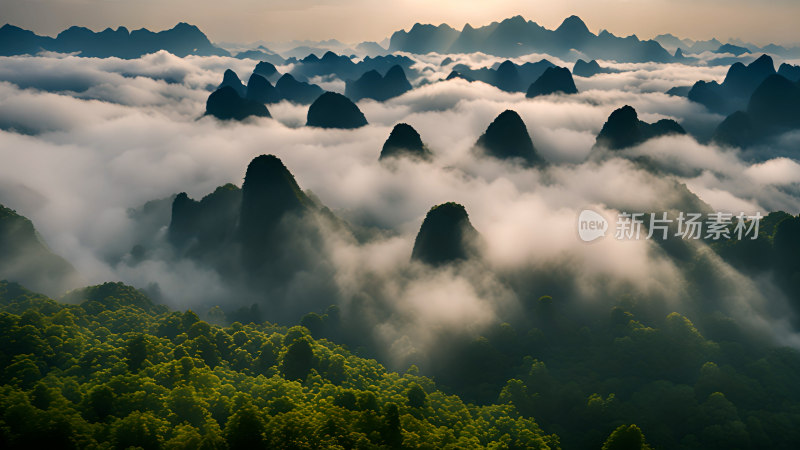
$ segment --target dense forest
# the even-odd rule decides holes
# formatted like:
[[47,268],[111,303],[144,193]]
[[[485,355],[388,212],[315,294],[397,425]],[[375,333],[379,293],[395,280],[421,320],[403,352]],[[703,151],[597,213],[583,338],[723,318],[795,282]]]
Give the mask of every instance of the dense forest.
[[[179,312],[155,304],[140,291],[117,282],[72,291],[58,302],[13,283],[1,282],[0,287],[0,382],[0,446],[7,448],[421,448],[649,448],[643,435],[656,448],[792,448],[800,439],[800,390],[796,382],[800,367],[800,353],[782,347],[766,351],[725,318],[709,328],[716,340],[707,340],[687,318],[675,313],[654,322],[644,322],[619,305],[593,326],[576,328],[555,300],[545,296],[531,305],[541,322],[527,330],[516,330],[506,323],[465,346],[441,386],[412,366],[403,374],[389,372],[375,360],[357,357],[344,347],[313,335],[306,326],[282,327],[267,323],[235,322],[226,327],[210,324],[191,311]],[[485,399],[486,392],[501,391],[492,402],[465,402],[462,398]],[[319,334],[321,329],[311,314],[302,320]],[[491,371],[516,368],[512,378],[498,382],[505,374]],[[217,309],[203,314],[211,320],[222,315]],[[335,307],[319,319],[330,323]]]
[[304,327],[282,328],[265,323],[244,325],[238,322],[224,328],[201,321],[193,311],[175,312],[153,304],[145,295],[128,286],[111,283],[75,291],[69,295],[80,304],[66,305],[30,292],[17,285],[0,282],[0,362],[2,382],[0,389],[0,448],[170,448],[174,449],[343,448],[559,448],[558,436],[543,432],[533,419],[524,417],[510,404],[475,407],[439,390],[431,379],[419,376],[413,366],[405,374],[389,373],[376,360],[361,359],[329,341],[313,339]]

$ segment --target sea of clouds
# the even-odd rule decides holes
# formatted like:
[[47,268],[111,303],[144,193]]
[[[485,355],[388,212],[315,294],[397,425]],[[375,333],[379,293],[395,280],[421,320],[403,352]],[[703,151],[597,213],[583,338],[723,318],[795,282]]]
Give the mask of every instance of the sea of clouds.
[[[241,185],[248,162],[260,154],[277,154],[303,187],[352,224],[384,230],[380,237],[363,244],[345,234],[331,232],[322,251],[330,264],[324,271],[342,308],[376,306],[375,336],[384,340],[399,364],[420,351],[442,330],[458,328],[479,330],[518,310],[523,297],[544,295],[556,282],[579,303],[603,302],[622,294],[656,299],[679,311],[687,294],[686,273],[652,241],[617,241],[610,236],[590,245],[579,240],[575,224],[580,210],[590,208],[614,218],[620,211],[680,210],[690,192],[715,211],[752,214],[780,210],[800,214],[800,164],[796,158],[800,134],[788,134],[755,155],[706,143],[715,126],[724,119],[685,99],[664,94],[667,89],[703,79],[722,81],[726,67],[600,62],[622,72],[575,79],[580,94],[529,99],[479,82],[442,81],[453,67],[439,65],[445,57],[477,68],[502,62],[487,55],[407,55],[417,60],[417,89],[384,103],[364,99],[358,105],[371,124],[355,131],[304,128],[307,106],[284,103],[268,106],[274,119],[251,119],[241,123],[224,123],[203,115],[206,99],[229,67],[246,80],[257,61],[218,57],[178,57],[162,52],[132,60],[83,58],[63,55],[0,58],[0,202],[32,220],[50,248],[73,263],[87,283],[120,280],[143,288],[156,283],[170,306],[202,308],[238,302],[216,274],[191,262],[155,258],[133,266],[124,259],[135,244],[163,242],[169,219],[144,231],[128,210],[184,191],[197,200],[226,182]],[[487,245],[482,262],[434,270],[409,261],[415,235],[428,209],[447,200],[463,204]],[[723,294],[724,311],[786,343],[800,346],[799,337],[788,329],[789,311],[768,280],[752,280],[735,271],[708,251],[708,257],[733,288]],[[493,119],[505,109],[513,109],[523,117],[537,149],[551,164],[543,170],[477,157],[471,147]],[[601,154],[592,145],[610,112],[628,103],[644,121],[675,118],[691,135],[663,137],[616,154]],[[378,155],[393,126],[403,121],[413,126],[436,157],[432,162],[399,161],[390,165],[378,163]],[[633,162],[642,156],[659,164],[657,173]],[[514,62],[548,60],[567,65],[546,55],[529,55]],[[323,87],[343,92],[344,80],[332,80]],[[316,276],[312,270],[298,286]]]

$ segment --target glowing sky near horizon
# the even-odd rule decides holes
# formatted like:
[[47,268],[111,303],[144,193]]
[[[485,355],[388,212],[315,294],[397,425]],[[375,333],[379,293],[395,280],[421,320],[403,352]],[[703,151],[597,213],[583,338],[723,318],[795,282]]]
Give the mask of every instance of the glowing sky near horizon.
[[388,3],[371,0],[41,0],[0,0],[0,22],[6,22],[52,36],[72,25],[86,26],[95,30],[124,25],[130,29],[145,27],[154,30],[169,28],[181,21],[197,24],[214,42],[237,42],[338,39],[344,42],[379,41],[399,29],[408,29],[414,23],[447,23],[459,29],[467,22],[479,26],[519,14],[548,28],[556,28],[566,16],[579,15],[594,33],[606,29],[618,35],[636,34],[643,39],[666,33],[696,39],[718,38],[722,40],[737,38],[761,44],[772,42],[781,44],[800,43],[797,21],[800,17],[800,0],[773,0],[769,2],[746,0],[565,0],[561,1],[519,0],[396,0]]

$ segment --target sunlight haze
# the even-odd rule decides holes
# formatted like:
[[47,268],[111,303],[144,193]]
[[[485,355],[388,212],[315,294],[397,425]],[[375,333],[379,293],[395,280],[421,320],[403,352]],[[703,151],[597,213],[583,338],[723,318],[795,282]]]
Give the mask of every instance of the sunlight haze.
[[2,21],[52,36],[73,25],[85,26],[97,31],[110,27],[124,26],[133,29],[144,27],[153,30],[170,28],[180,21],[195,24],[215,42],[236,42],[338,39],[345,42],[380,41],[400,29],[408,29],[415,23],[446,23],[460,30],[465,23],[480,26],[516,15],[521,15],[550,29],[556,28],[564,18],[574,14],[582,18],[594,34],[604,29],[621,36],[635,34],[641,38],[650,38],[663,33],[671,33],[683,38],[708,39],[715,37],[720,39],[737,38],[763,45],[769,43],[790,44],[799,42],[794,22],[800,15],[800,2],[783,0],[769,2],[769,8],[762,2],[739,0],[571,0],[559,2],[504,0],[490,2],[474,0],[446,0],[442,1],[402,0],[391,2],[356,0],[333,1],[329,0],[232,0],[225,2],[205,0],[141,0],[133,2],[114,0],[1,0]]

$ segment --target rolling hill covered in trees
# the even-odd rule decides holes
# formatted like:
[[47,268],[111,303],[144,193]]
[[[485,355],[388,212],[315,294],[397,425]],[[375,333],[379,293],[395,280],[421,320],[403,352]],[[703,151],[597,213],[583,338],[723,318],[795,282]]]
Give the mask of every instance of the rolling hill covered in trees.
[[225,327],[209,324],[190,311],[178,312],[153,304],[143,293],[120,283],[109,283],[71,292],[66,299],[79,304],[62,304],[12,283],[0,282],[1,364],[0,411],[0,445],[4,448],[179,448],[186,449],[333,448],[470,448],[485,447],[559,449],[558,436],[544,433],[532,419],[521,416],[511,404],[476,407],[437,389],[433,380],[418,375],[413,366],[405,374],[391,373],[374,360],[360,358],[326,339],[314,339],[305,327],[284,328],[266,323],[234,323]]

